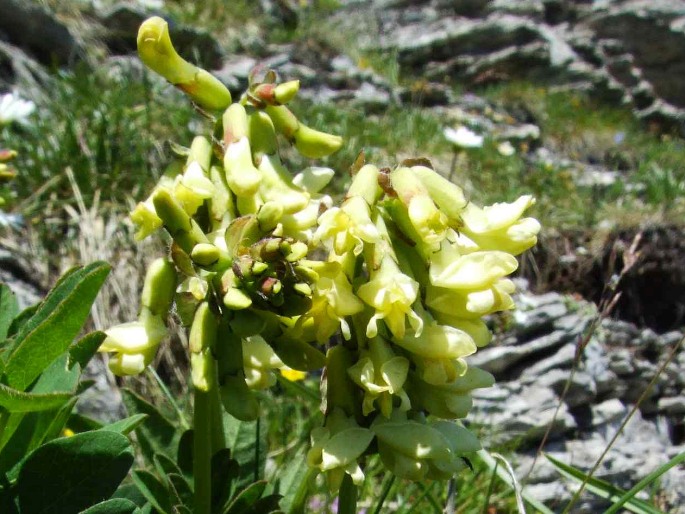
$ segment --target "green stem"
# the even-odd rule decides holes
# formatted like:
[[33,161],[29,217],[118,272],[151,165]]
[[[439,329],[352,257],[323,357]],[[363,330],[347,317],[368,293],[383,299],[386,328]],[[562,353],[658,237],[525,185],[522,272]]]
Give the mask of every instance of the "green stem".
[[350,474],[345,474],[339,493],[339,499],[338,514],[357,514],[357,499],[358,493],[357,486],[352,481]]
[[374,510],[372,514],[380,514],[383,505],[386,499],[389,494],[393,484],[394,484],[395,474],[388,474],[384,482],[383,488],[381,494]]
[[194,427],[193,443],[194,447],[193,460],[194,494],[195,514],[211,514],[211,472],[212,438],[211,391],[204,391],[194,388],[194,415],[193,419]]
[[226,439],[222,416],[222,408],[219,391],[218,384],[215,383],[209,393],[210,397],[211,419],[211,440],[212,454],[213,454],[222,449],[226,448]]

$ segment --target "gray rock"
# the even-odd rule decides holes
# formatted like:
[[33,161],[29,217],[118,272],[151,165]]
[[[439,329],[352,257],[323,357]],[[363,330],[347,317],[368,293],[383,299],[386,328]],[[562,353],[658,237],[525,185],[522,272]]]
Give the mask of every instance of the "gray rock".
[[541,386],[551,388],[560,398],[569,383],[564,402],[570,407],[574,407],[585,404],[589,404],[595,397],[597,392],[596,386],[593,379],[589,374],[582,371],[577,371],[571,375],[571,371],[567,370],[553,369],[538,378],[536,383]]
[[[136,36],[141,23],[151,15],[145,10],[129,4],[120,3],[114,6],[100,17],[105,30],[103,40],[112,54],[127,54],[136,52]],[[170,35],[175,47],[180,55],[204,68],[215,69],[220,68],[224,53],[216,39],[207,31],[193,27],[170,23],[169,28]]]
[[610,399],[596,405],[592,406],[592,425],[596,427],[621,420],[627,413],[627,409],[619,399]]
[[618,350],[611,353],[609,357],[609,369],[620,376],[632,375],[635,371],[635,368],[633,364],[632,355],[630,351],[626,349]]
[[551,333],[517,346],[494,346],[480,350],[476,354],[469,358],[469,362],[473,365],[480,367],[492,373],[496,374],[501,373],[510,368],[524,359],[531,358],[535,354],[540,352],[552,350],[568,342],[569,337],[567,333],[560,331],[556,331]]
[[680,397],[668,398],[663,398],[659,399],[658,404],[658,408],[659,412],[663,412],[670,415],[685,415],[685,396],[678,396]]
[[25,51],[42,64],[48,66],[62,66],[74,63],[85,56],[85,50],[64,24],[59,21],[53,13],[32,2],[28,2],[20,0],[0,0],[0,32],[9,42]]
[[524,369],[521,375],[520,380],[524,382],[531,382],[537,379],[541,375],[553,369],[568,369],[573,364],[576,352],[576,344],[570,343],[564,346],[551,356],[538,361]]
[[20,311],[41,301],[46,292],[34,281],[28,267],[22,263],[20,259],[4,248],[0,248],[0,281],[8,286],[16,296]]
[[561,302],[542,305],[535,309],[530,310],[518,309],[513,313],[514,329],[519,336],[524,337],[529,334],[538,333],[542,330],[551,328],[555,320],[567,314],[568,308]]

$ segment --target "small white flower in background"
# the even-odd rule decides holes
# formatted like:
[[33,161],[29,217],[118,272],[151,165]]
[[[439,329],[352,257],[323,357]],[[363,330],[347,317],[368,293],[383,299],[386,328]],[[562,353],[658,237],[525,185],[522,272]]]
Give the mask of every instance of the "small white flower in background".
[[515,149],[512,144],[508,141],[503,141],[505,142],[500,143],[497,148],[498,152],[503,156],[507,156],[505,157],[511,156],[515,153]]
[[30,101],[21,99],[19,96],[14,93],[6,93],[0,97],[0,126],[16,121],[17,122],[24,122],[29,115],[35,110],[35,104]]
[[482,147],[484,141],[484,137],[475,133],[469,129],[463,126],[459,126],[456,130],[450,127],[445,128],[443,132],[446,139],[451,143],[462,148],[478,148]]

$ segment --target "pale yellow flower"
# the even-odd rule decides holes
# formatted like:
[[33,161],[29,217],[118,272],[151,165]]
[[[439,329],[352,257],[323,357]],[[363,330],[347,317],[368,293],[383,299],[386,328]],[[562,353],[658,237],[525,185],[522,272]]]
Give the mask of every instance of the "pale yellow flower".
[[488,288],[474,291],[450,289],[428,285],[426,289],[426,305],[433,310],[451,316],[468,320],[473,320],[492,313],[514,308],[514,302],[510,295],[515,291],[515,284],[510,279],[500,279]]
[[363,198],[358,196],[347,198],[340,208],[335,207],[327,210],[319,217],[319,226],[314,234],[314,241],[328,243],[337,255],[343,255],[350,251],[357,255],[361,254],[365,243],[375,243],[380,237],[377,229],[370,217],[370,207]]
[[537,235],[541,228],[539,222],[533,218],[522,218],[524,212],[535,203],[535,199],[529,195],[524,195],[512,203],[498,203],[481,208],[471,204],[467,205],[462,214],[464,225],[462,229],[466,234],[484,250],[497,250],[507,252],[516,256],[537,243]]
[[245,381],[250,389],[265,389],[274,385],[276,380],[272,370],[283,368],[284,364],[271,347],[261,336],[252,336],[242,340],[243,361],[245,376]]
[[423,327],[423,320],[412,309],[412,305],[416,300],[419,289],[419,283],[401,272],[390,256],[386,257],[381,265],[380,269],[373,278],[358,289],[357,294],[363,301],[375,309],[375,312],[368,323],[366,333],[368,338],[375,337],[378,333],[377,322],[382,319],[394,337],[402,339],[405,333],[406,318],[408,317],[415,334],[419,334]]
[[347,371],[351,379],[364,390],[364,396],[362,410],[365,416],[375,410],[376,403],[384,417],[390,417],[393,407],[393,397],[398,397],[400,401],[399,410],[405,411],[410,409],[409,399],[403,388],[409,368],[409,361],[404,357],[395,355],[389,344],[378,337],[369,340],[369,350],[362,353],[358,362]]
[[354,419],[346,417],[341,409],[337,408],[328,417],[325,427],[315,428],[311,434],[311,442],[312,446],[307,455],[307,461],[309,466],[317,468],[321,471],[326,473],[329,487],[332,492],[338,492],[345,473],[349,474],[356,485],[361,485],[364,479],[364,474],[357,461],[367,448],[375,436],[372,431],[358,426]]

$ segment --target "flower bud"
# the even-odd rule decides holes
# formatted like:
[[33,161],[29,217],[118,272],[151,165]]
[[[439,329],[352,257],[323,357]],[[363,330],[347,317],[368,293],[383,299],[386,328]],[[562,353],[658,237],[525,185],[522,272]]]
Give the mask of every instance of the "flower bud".
[[235,310],[239,310],[249,308],[252,304],[252,300],[249,295],[242,290],[236,287],[232,287],[228,289],[223,298],[223,303],[228,309]]
[[230,144],[226,149],[223,160],[227,183],[231,190],[239,197],[248,197],[253,195],[258,191],[261,179],[261,172],[253,165],[250,143],[246,136]]
[[299,90],[300,86],[300,80],[294,80],[283,83],[276,85],[273,91],[273,97],[275,101],[279,104],[286,104],[290,102],[296,95]]
[[174,48],[169,35],[168,23],[159,17],[152,17],[145,21],[139,29],[137,39],[138,53],[144,64],[183,91],[195,102],[203,108],[214,110],[225,109],[232,101],[229,90],[216,78],[204,70],[189,63],[179,56]]
[[266,106],[265,111],[271,119],[274,125],[275,129],[290,141],[293,139],[294,135],[301,125],[295,115],[285,106]]
[[343,141],[342,137],[318,131],[300,123],[299,127],[293,136],[295,146],[299,153],[306,157],[315,159],[325,157],[339,150],[342,145]]
[[202,302],[198,307],[195,313],[188,340],[189,350],[192,353],[199,353],[206,349],[214,349],[217,332],[217,321],[210,309],[208,302]]
[[152,262],[149,266],[146,275],[141,298],[141,304],[148,309],[153,315],[160,316],[166,316],[172,304],[175,292],[177,281],[177,273],[174,265],[166,259],[160,258]]
[[278,149],[278,144],[274,125],[270,117],[264,111],[255,111],[248,116],[248,134],[255,163],[259,161],[263,155],[273,155],[277,153]]

